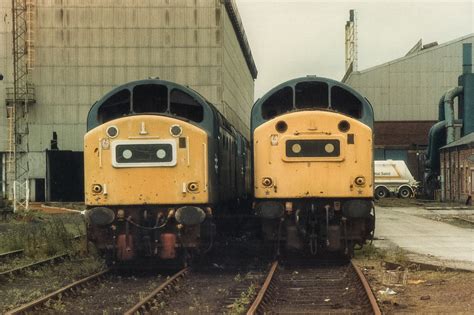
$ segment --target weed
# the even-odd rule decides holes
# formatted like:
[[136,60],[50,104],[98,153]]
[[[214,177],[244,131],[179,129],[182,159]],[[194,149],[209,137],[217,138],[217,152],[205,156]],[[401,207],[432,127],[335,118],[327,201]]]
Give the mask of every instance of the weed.
[[409,257],[408,259],[406,251],[401,248],[397,247],[396,247],[388,249],[384,258],[389,261],[397,263],[403,266],[407,266],[410,262]]
[[383,260],[392,262],[397,263],[403,266],[407,266],[410,261],[407,255],[406,251],[399,247],[394,246],[392,247],[382,249],[377,247],[372,244],[367,244],[360,250],[356,252],[356,258],[363,258],[371,260]]
[[355,255],[357,258],[378,259],[384,259],[384,258],[386,254],[386,250],[378,248],[372,244],[365,244],[361,250],[355,251]]
[[246,291],[241,293],[241,295],[239,299],[235,300],[231,307],[229,313],[227,314],[232,315],[237,315],[244,314],[247,309],[247,306],[252,302],[252,298],[255,296],[257,287],[256,285],[252,283]]
[[66,312],[66,306],[63,302],[62,300],[62,296],[60,296],[59,299],[55,300],[51,300],[51,299],[46,302],[45,305],[47,308],[52,310],[56,313],[60,312],[62,313]]
[[82,218],[76,215],[60,216],[46,216],[32,211],[25,213],[16,213],[13,221],[8,224],[5,231],[0,234],[0,251],[2,252],[20,249],[25,249],[24,254],[29,257],[42,257],[56,255],[62,253],[75,252],[85,245],[79,242],[73,241],[73,237],[78,234],[83,234],[84,226]]
[[234,278],[234,281],[239,282],[243,281],[243,278],[240,274],[239,272]]

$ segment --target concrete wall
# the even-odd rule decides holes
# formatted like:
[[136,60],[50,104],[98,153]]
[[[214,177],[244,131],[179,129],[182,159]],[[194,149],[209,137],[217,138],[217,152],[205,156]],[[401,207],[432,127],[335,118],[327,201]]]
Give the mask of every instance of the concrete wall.
[[376,121],[432,120],[438,120],[438,102],[443,93],[448,89],[457,85],[457,78],[462,72],[462,43],[474,43],[474,34],[469,35],[452,41],[372,68],[350,74],[345,83],[353,87],[369,99],[373,106]]
[[[37,0],[35,38],[35,67],[33,74],[37,103],[30,108],[29,119],[30,177],[46,177],[44,150],[48,149],[54,131],[58,136],[58,146],[60,150],[82,151],[84,135],[86,131],[86,116],[92,104],[113,87],[128,81],[156,76],[190,86],[216,105],[246,136],[253,98],[254,82],[223,4],[218,0],[136,0]],[[0,23],[0,72],[11,67],[11,1],[1,1],[1,17],[5,17]],[[0,112],[0,152],[5,150],[6,127],[5,110]],[[0,99],[5,100],[5,88],[11,85],[11,73],[8,79],[0,83]]]

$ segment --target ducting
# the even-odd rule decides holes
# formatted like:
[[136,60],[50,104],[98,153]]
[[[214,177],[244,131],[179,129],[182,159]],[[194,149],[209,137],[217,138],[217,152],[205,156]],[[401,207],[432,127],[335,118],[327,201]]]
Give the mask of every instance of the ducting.
[[[458,86],[450,89],[440,98],[438,105],[438,118],[439,122],[432,126],[429,133],[429,144],[427,149],[425,166],[424,181],[424,191],[427,196],[433,198],[435,189],[439,189],[440,161],[440,148],[454,141],[456,132],[455,125],[456,122],[461,124],[460,136],[462,137],[474,132],[474,75],[472,72],[472,43],[465,43],[463,46],[463,73],[458,79]],[[458,121],[455,122],[454,99],[459,96]]]
[[425,163],[425,165],[428,169],[437,170],[440,168],[440,161],[439,150],[442,146],[446,145],[446,122],[443,120],[438,122],[432,126],[429,132],[429,142],[427,150],[427,157]]
[[471,74],[472,72],[472,43],[464,43],[463,46],[463,74]]
[[444,113],[446,117],[446,126],[447,130],[446,137],[446,145],[454,141],[455,141],[454,118],[455,120],[454,103],[454,98],[460,95],[463,91],[463,86],[458,86],[451,89],[446,92],[444,96]]
[[443,94],[439,101],[438,108],[438,121],[441,121],[445,120],[445,114],[444,105],[445,95]]

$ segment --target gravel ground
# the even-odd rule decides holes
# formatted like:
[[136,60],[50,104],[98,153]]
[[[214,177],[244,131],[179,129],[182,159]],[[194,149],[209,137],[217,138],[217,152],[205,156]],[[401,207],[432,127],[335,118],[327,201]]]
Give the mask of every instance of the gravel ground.
[[[432,200],[428,200],[411,198],[405,199],[393,197],[389,197],[391,198],[387,198],[375,200],[375,204],[378,206],[387,207],[443,207],[447,208],[452,207],[466,207],[465,203],[459,202],[440,202]],[[474,206],[470,206],[469,208],[474,208]]]
[[21,274],[16,275],[9,278],[4,278],[0,279],[0,314],[6,311],[14,308],[38,298],[76,280],[99,271],[103,268],[102,262],[90,256],[85,258],[74,258],[70,260],[66,260],[58,264],[52,265],[46,265],[34,270],[28,270]]
[[248,304],[252,302],[254,297],[258,292],[259,287],[263,282],[273,257],[265,254],[260,243],[254,240],[243,237],[234,239],[230,241],[224,241],[216,245],[212,253],[208,255],[206,262],[200,265],[196,265],[186,279],[182,280],[179,284],[177,295],[166,298],[155,312],[163,314],[240,314],[246,311]]
[[362,269],[367,278],[384,314],[471,314],[474,307],[474,272],[469,272],[417,271],[387,271],[382,265],[380,260],[374,260],[360,259],[356,262]]
[[64,312],[70,314],[122,314],[136,304],[140,299],[144,297],[161,284],[166,277],[158,274],[145,274],[129,275],[111,274],[104,279],[90,286],[88,286],[74,293],[74,295],[50,303],[42,312]]
[[213,271],[201,272],[193,272],[184,280],[178,285],[178,294],[174,297],[170,297],[162,303],[161,308],[154,311],[164,314],[225,314],[223,313],[237,314],[246,309],[247,304],[251,302],[256,294],[258,286],[263,282],[265,275],[265,270],[251,271],[244,273],[233,271],[225,271],[217,269]]
[[[238,314],[244,312],[258,290],[273,257],[266,255],[260,243],[244,237],[234,239],[230,242],[223,242],[208,256],[203,264],[196,266],[187,279],[180,281],[178,295],[163,300],[153,312],[165,314]],[[451,313],[468,314],[472,313],[474,297],[474,273],[464,272],[424,271],[409,271],[405,273],[385,270],[381,263],[388,257],[370,251],[378,251],[372,246],[367,246],[357,260],[367,276],[385,314],[420,313]],[[65,312],[77,314],[88,314],[121,313],[162,283],[167,275],[150,274],[120,275],[116,274],[92,287],[79,291],[78,296],[63,298],[60,302],[51,303],[45,312]],[[49,265],[5,279],[0,279],[0,313],[35,299],[74,281],[101,270],[104,265],[94,257],[83,257],[65,261],[56,265]],[[416,200],[381,201],[396,207],[407,203],[413,207],[420,209],[419,213],[411,213],[412,209],[408,208],[402,211],[420,217],[433,212],[421,209]],[[17,258],[1,268],[13,266],[25,261]],[[408,255],[397,252],[394,257],[406,262]],[[451,220],[440,211],[435,213],[442,221]],[[0,225],[0,235],[9,228],[8,224]],[[72,227],[76,229],[74,221]]]

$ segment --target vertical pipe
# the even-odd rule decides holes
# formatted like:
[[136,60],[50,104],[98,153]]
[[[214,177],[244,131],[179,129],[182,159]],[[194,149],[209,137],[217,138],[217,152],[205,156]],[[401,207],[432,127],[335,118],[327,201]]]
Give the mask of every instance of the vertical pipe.
[[463,46],[463,74],[468,74],[472,73],[472,43],[464,43]]
[[472,57],[473,59],[472,50],[472,43],[464,43],[463,46],[463,74],[458,78],[459,85],[462,85],[464,89],[462,97],[460,97],[461,104],[460,105],[460,113],[462,113],[463,124],[462,133],[463,136],[467,135],[474,132],[474,75],[472,72]]
[[446,126],[447,130],[447,139],[446,144],[448,144],[454,141],[455,137],[454,122],[455,117],[454,116],[454,98],[464,91],[462,86],[458,86],[449,90],[448,91],[445,95],[444,99],[445,105]]
[[25,189],[26,191],[25,196],[26,194],[25,199],[25,210],[29,210],[29,204],[30,194],[29,179],[27,178],[25,182]]
[[438,121],[442,121],[445,120],[445,111],[444,107],[445,95],[443,94],[444,95],[440,98],[438,106]]
[[13,206],[14,213],[16,213],[17,208],[17,204],[16,200],[17,202],[16,189],[16,181],[13,181],[13,204],[14,208]]
[[6,162],[6,155],[4,152],[2,155],[2,175],[1,173],[2,181],[2,198],[6,198]]

